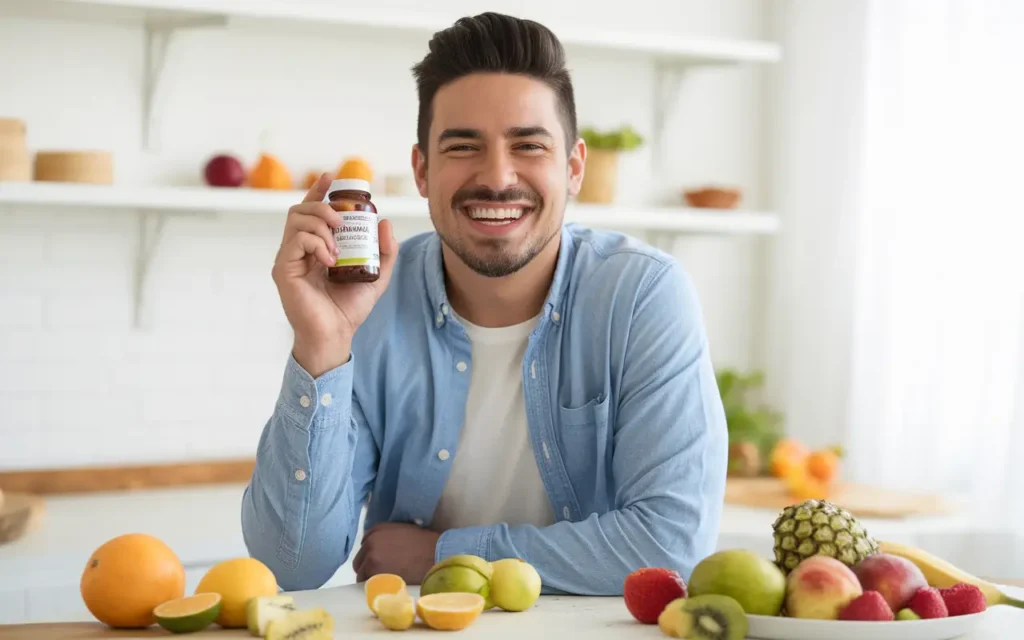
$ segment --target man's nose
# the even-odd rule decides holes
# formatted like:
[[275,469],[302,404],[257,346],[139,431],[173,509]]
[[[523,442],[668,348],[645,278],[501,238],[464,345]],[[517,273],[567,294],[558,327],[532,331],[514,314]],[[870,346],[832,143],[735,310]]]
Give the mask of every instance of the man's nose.
[[504,148],[491,149],[485,157],[483,164],[478,173],[477,180],[480,184],[487,187],[493,191],[499,192],[518,184],[518,176],[513,160]]

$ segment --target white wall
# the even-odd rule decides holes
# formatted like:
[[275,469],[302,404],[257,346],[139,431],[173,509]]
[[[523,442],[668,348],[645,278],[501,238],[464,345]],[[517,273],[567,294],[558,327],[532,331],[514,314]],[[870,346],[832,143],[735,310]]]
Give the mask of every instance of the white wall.
[[[242,215],[170,221],[153,257],[142,331],[132,327],[131,282],[137,219],[133,215],[81,210],[14,210],[0,208],[0,469],[249,456],[276,397],[291,337],[268,274],[280,233],[280,219]],[[102,148],[115,150],[118,183],[198,184],[202,165],[211,154],[224,149],[254,161],[263,129],[272,128],[274,147],[299,179],[308,169],[334,167],[348,153],[368,156],[379,173],[408,173],[409,148],[414,138],[416,103],[409,67],[423,55],[425,40],[339,30],[242,24],[181,33],[170,49],[164,81],[157,100],[159,150],[147,153],[141,148],[140,87],[143,36],[139,28],[0,14],[0,115],[27,119],[31,148]],[[737,184],[746,190],[745,206],[764,207],[760,68],[699,71],[689,78],[668,129],[669,165],[663,176],[652,175],[647,149],[628,157],[623,168],[622,200],[642,202],[668,194],[679,200],[682,187],[707,181]],[[717,365],[751,364],[760,277],[751,239],[687,239],[676,246],[700,287]],[[629,11],[595,2],[489,2],[489,8],[541,19],[609,27],[671,30],[683,34],[761,38],[762,15],[759,1],[631,2]],[[581,123],[611,126],[627,121],[644,133],[650,132],[653,73],[645,58],[571,50]],[[449,0],[424,8],[411,0],[391,0],[385,4],[397,10],[432,10],[446,18],[480,10],[477,2]],[[411,223],[397,228],[402,237],[429,227]]]

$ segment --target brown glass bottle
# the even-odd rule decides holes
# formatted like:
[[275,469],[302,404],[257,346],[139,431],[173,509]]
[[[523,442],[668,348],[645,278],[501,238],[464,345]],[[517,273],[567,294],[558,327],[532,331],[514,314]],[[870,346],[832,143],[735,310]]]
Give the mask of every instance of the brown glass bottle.
[[328,202],[333,209],[342,215],[342,227],[332,229],[335,241],[339,251],[335,266],[327,268],[327,277],[329,281],[337,283],[374,282],[379,278],[380,268],[377,209],[371,200],[370,187],[368,181],[355,179],[341,179],[333,181],[328,191]]

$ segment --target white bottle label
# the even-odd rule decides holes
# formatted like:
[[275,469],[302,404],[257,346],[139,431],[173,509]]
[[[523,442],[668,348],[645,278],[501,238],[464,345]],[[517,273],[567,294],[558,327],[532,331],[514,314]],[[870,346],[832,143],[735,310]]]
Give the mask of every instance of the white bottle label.
[[341,211],[342,226],[333,230],[335,242],[339,250],[335,266],[366,266],[380,268],[377,217],[373,212],[353,211]]

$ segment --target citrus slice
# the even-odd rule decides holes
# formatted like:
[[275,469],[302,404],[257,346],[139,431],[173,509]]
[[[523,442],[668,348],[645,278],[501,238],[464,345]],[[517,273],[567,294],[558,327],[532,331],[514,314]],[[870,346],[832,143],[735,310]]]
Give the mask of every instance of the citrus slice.
[[415,620],[416,614],[414,599],[407,593],[403,592],[396,594],[386,594],[378,595],[374,600],[373,609],[386,628],[393,630],[405,630],[411,627]]
[[365,586],[366,602],[371,611],[376,615],[377,611],[374,607],[374,602],[377,596],[388,594],[400,594],[408,592],[404,579],[397,575],[384,573],[374,575],[367,580]]
[[220,612],[222,597],[219,593],[200,593],[191,596],[170,600],[155,607],[153,613],[159,626],[173,633],[189,633],[201,630],[212,624],[216,619]]
[[485,601],[484,597],[475,593],[459,592],[446,592],[421,596],[416,604],[417,612],[419,616],[428,627],[438,630],[460,630],[464,629],[474,622],[484,608]]

